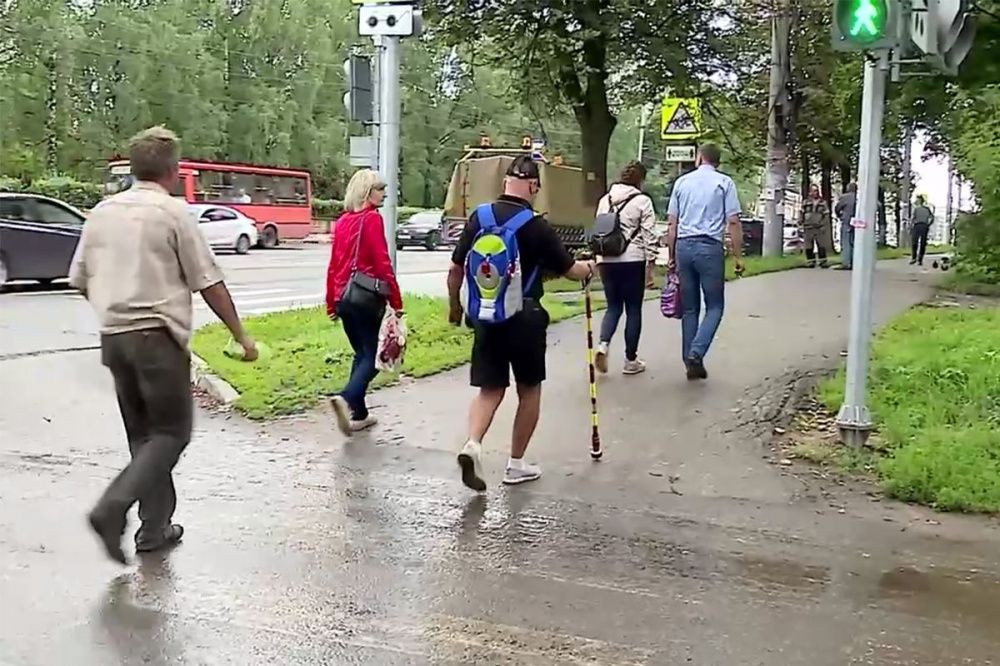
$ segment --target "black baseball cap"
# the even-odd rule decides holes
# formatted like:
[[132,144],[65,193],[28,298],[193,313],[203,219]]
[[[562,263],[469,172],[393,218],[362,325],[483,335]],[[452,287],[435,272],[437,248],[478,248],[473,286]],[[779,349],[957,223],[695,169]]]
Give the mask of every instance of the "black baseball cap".
[[540,182],[540,171],[537,163],[528,155],[522,155],[515,158],[506,171],[506,176],[509,177],[522,180],[536,180]]

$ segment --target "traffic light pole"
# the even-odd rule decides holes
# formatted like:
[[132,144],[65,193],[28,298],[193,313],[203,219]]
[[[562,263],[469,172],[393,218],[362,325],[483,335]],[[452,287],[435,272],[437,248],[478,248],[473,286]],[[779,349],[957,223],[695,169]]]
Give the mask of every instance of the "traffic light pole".
[[387,36],[382,39],[382,55],[379,74],[380,89],[379,94],[380,127],[379,156],[378,162],[381,176],[386,184],[386,195],[382,209],[387,245],[394,269],[397,265],[396,248],[396,236],[399,189],[399,152],[401,101],[399,94],[400,84],[400,63],[401,39],[396,36]]
[[880,166],[880,155],[887,75],[889,67],[889,50],[882,50],[868,56],[865,64],[860,137],[857,217],[851,222],[854,229],[853,268],[851,286],[850,319],[845,395],[845,399],[837,418],[837,425],[845,443],[859,447],[865,443],[872,429],[871,415],[866,404],[867,375],[869,362],[869,348],[872,335],[872,298],[876,253],[876,228]]

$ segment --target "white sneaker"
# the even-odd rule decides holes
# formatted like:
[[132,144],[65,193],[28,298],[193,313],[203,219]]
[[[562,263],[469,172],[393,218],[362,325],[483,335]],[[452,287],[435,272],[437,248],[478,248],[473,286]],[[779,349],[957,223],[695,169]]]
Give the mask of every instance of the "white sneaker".
[[338,428],[345,436],[349,436],[353,433],[351,420],[350,409],[345,399],[340,396],[334,396],[330,402],[332,408],[335,416]]
[[349,426],[351,432],[355,433],[363,431],[376,425],[378,422],[377,418],[369,415],[369,416],[361,420],[351,420]]
[[508,463],[503,481],[504,484],[510,485],[514,485],[537,480],[541,475],[541,468],[537,465],[527,463],[522,460],[517,460],[511,459]]
[[596,368],[600,373],[605,374],[608,372],[608,364],[607,360],[608,350],[608,344],[603,342],[598,345],[598,346],[595,352],[594,363]]
[[646,370],[646,366],[644,362],[637,358],[638,359],[632,361],[626,360],[623,369],[623,374],[628,375],[634,375],[642,373]]
[[463,483],[469,488],[478,492],[484,492],[486,489],[486,484],[482,477],[480,460],[481,456],[481,445],[472,441],[468,441],[456,458],[461,470]]

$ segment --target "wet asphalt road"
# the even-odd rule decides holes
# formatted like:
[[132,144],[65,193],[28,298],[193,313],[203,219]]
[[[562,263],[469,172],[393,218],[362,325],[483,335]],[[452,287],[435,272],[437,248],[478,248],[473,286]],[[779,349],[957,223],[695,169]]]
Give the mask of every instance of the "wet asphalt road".
[[[678,378],[676,324],[649,316],[642,349],[651,370],[640,378],[606,377],[600,387],[608,454],[597,466],[586,457],[586,383],[581,381],[582,330],[573,322],[554,330],[543,420],[532,452],[547,472],[537,484],[511,489],[499,487],[511,406],[499,415],[484,462],[491,484],[486,497],[474,497],[459,485],[453,464],[468,395],[463,370],[378,393],[374,399],[384,423],[377,432],[348,443],[332,432],[325,414],[312,414],[263,426],[209,411],[200,413],[195,438],[178,470],[179,519],[188,529],[184,543],[168,555],[147,556],[124,570],[106,561],[83,525],[83,514],[127,456],[108,378],[88,351],[8,359],[0,366],[0,664],[485,664],[918,665],[999,663],[1000,547],[994,522],[949,517],[846,493],[832,497],[815,492],[807,470],[779,470],[762,460],[763,449],[738,424],[741,409],[761,397],[755,386],[792,368],[829,366],[843,344],[846,276],[802,271],[736,282],[729,290],[729,312],[711,361],[712,382],[694,389]],[[880,276],[875,318],[880,321],[928,295],[927,280],[894,265]]]

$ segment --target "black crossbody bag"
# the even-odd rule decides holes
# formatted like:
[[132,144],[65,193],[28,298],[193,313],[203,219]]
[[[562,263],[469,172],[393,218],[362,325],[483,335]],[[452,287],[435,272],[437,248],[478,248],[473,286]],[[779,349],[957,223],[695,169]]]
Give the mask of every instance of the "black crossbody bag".
[[361,242],[364,231],[365,217],[360,220],[358,235],[349,279],[339,302],[347,303],[358,309],[365,310],[376,314],[384,308],[390,292],[389,286],[385,281],[374,277],[358,269],[358,261]]

